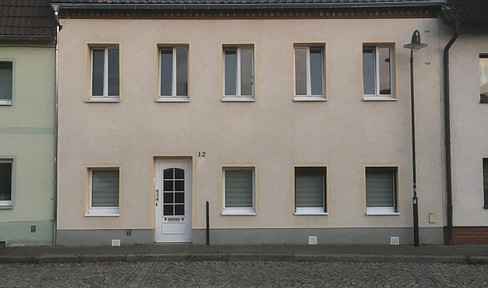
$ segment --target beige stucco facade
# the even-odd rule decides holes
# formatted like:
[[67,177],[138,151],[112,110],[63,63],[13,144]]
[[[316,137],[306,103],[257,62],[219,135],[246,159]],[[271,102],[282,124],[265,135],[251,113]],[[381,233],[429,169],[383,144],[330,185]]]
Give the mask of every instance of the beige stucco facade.
[[[59,34],[59,141],[58,232],[60,244],[77,244],[74,236],[84,232],[91,236],[80,244],[110,244],[94,236],[98,230],[117,235],[108,239],[120,238],[118,233],[127,229],[145,231],[143,237],[134,241],[124,235],[122,242],[153,242],[155,224],[154,167],[157,160],[175,157],[191,159],[193,173],[192,210],[193,243],[200,243],[205,224],[205,201],[210,203],[210,226],[214,243],[240,243],[229,234],[249,233],[252,243],[252,233],[277,230],[280,237],[264,236],[254,243],[307,243],[310,234],[334,230],[340,237],[318,236],[318,243],[389,243],[391,237],[400,237],[400,244],[412,243],[412,177],[409,50],[403,48],[415,30],[419,30],[428,47],[415,54],[417,170],[421,243],[442,243],[443,193],[441,94],[442,41],[439,18],[413,18],[408,19],[211,19],[201,20],[59,19],[63,28]],[[222,46],[227,44],[250,44],[254,46],[255,72],[255,102],[223,102]],[[294,102],[294,44],[321,43],[325,48],[325,86],[327,102]],[[394,45],[394,101],[363,101],[362,48],[363,43],[386,43]],[[189,46],[189,103],[156,103],[159,89],[158,48],[160,44],[185,44]],[[87,103],[90,91],[90,44],[118,44],[120,51],[120,103]],[[299,216],[294,214],[293,168],[302,165],[327,167],[327,215]],[[223,216],[222,166],[253,166],[255,175],[255,216]],[[365,166],[398,166],[398,215],[366,216]],[[89,198],[89,181],[87,167],[120,167],[120,215],[109,217],[86,216]]]

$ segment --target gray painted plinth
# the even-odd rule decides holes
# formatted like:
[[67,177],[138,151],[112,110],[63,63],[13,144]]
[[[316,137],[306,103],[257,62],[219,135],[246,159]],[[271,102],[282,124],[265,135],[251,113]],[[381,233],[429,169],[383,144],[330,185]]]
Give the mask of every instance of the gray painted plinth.
[[[210,244],[214,245],[233,244],[263,245],[270,244],[309,244],[309,236],[317,236],[317,244],[367,244],[390,245],[390,237],[399,237],[400,245],[408,245],[413,243],[413,228],[334,228],[312,229],[305,228],[301,229],[277,229],[210,229]],[[110,246],[114,239],[120,240],[121,245],[150,244],[154,243],[154,230],[131,230],[131,236],[127,236],[127,229],[115,230],[110,230],[100,229],[98,230],[57,230],[57,245],[64,246],[101,246],[105,245]],[[443,228],[420,228],[420,240],[421,244],[444,244]],[[206,244],[206,229],[196,229],[192,231],[192,243],[202,245]]]
[[[283,229],[278,228],[274,229],[210,229],[210,244],[214,245],[225,244],[254,244],[258,245],[273,244],[309,244],[309,236],[317,236],[317,244],[369,244],[390,245],[390,237],[399,237],[400,245],[413,244],[413,228],[334,228],[312,229],[303,228],[291,229]],[[444,244],[443,228],[420,228],[420,240],[421,244]],[[206,244],[206,230],[202,229],[200,230],[193,230],[192,237],[194,244]]]

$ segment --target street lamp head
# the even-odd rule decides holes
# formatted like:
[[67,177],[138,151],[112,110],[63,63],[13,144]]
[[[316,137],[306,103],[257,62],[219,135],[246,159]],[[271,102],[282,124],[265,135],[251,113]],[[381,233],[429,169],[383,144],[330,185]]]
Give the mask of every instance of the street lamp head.
[[428,46],[427,44],[423,43],[421,43],[420,36],[420,34],[418,30],[415,30],[412,36],[411,43],[403,45],[405,46],[403,47],[409,49],[414,52],[415,52],[423,48]]

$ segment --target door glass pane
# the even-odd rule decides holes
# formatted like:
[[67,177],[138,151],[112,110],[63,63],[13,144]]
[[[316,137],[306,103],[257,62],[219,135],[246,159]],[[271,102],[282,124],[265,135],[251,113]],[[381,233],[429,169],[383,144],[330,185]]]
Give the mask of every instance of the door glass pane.
[[375,58],[374,51],[375,51],[374,47],[363,47],[363,78],[364,94],[375,94]]
[[0,163],[0,201],[10,201],[11,199],[12,177],[12,163]]
[[163,200],[163,210],[164,216],[184,215],[185,200],[184,169],[172,168],[163,170],[163,185],[164,189],[163,191],[164,195]]
[[174,215],[173,210],[174,212],[173,205],[164,205],[164,215],[166,216],[170,216]]
[[377,49],[379,59],[379,63],[380,85],[380,94],[391,94],[391,62],[392,60],[390,56],[390,48],[382,47]]
[[225,95],[236,95],[236,88],[237,66],[237,49],[235,48],[227,48],[224,50],[225,56],[225,60],[224,58],[225,64]]
[[119,49],[117,48],[109,48],[108,51],[108,96],[118,96],[119,94]]
[[0,100],[11,100],[12,98],[12,62],[0,62]]
[[323,58],[322,48],[310,48],[310,62],[311,84],[311,91],[312,95],[323,95]]
[[92,66],[93,64],[92,71],[92,95],[95,96],[103,96],[104,76],[104,57],[105,53],[104,50],[95,50],[95,48],[92,52],[93,61]]
[[175,215],[181,216],[179,215],[184,215],[184,205],[175,205]]
[[185,48],[177,48],[176,51],[176,61],[177,65],[176,69],[177,69],[176,73],[177,73],[176,77],[177,81],[177,96],[188,96],[188,50]]
[[305,48],[295,48],[295,80],[296,92],[295,90],[296,95],[306,95],[307,93],[307,74],[306,59],[307,49]]
[[249,95],[247,96],[253,95],[253,48],[241,48],[241,95]]
[[173,57],[172,48],[165,48],[161,50],[161,64],[160,62],[161,68],[161,96],[171,96],[172,94],[172,83]]

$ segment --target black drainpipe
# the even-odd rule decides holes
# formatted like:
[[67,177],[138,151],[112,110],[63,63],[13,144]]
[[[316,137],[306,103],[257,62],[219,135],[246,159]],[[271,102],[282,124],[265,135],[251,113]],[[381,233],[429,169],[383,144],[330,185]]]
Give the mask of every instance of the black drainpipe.
[[451,245],[453,244],[453,203],[452,194],[451,161],[451,137],[450,114],[450,88],[449,65],[449,50],[458,37],[459,33],[459,23],[455,23],[455,33],[447,44],[444,49],[444,96],[445,98],[444,103],[444,107],[445,127],[444,125],[445,133],[446,157],[446,167],[447,211],[447,239],[446,244]]

